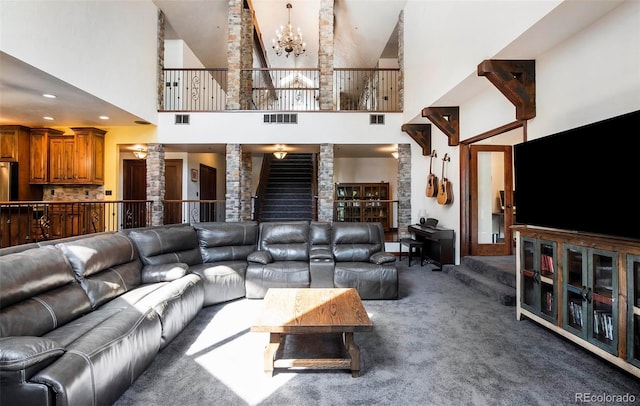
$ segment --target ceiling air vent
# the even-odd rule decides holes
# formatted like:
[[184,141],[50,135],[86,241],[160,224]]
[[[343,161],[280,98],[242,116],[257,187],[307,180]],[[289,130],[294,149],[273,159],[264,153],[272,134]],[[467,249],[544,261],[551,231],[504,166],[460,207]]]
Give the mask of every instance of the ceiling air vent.
[[189,114],[176,114],[175,117],[175,124],[178,125],[178,124],[182,125],[186,125],[190,124],[190,118]]
[[268,124],[272,123],[283,124],[297,124],[297,113],[273,113],[269,114],[264,114],[263,122]]
[[369,124],[372,125],[384,125],[384,117],[386,117],[382,114],[370,114],[370,120]]

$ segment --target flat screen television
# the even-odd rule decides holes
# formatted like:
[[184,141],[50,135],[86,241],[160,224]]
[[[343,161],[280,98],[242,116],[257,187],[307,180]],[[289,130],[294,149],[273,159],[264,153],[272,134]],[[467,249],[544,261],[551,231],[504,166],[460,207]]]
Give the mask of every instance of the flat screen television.
[[573,231],[640,239],[640,110],[519,144],[514,145],[515,188],[516,223]]

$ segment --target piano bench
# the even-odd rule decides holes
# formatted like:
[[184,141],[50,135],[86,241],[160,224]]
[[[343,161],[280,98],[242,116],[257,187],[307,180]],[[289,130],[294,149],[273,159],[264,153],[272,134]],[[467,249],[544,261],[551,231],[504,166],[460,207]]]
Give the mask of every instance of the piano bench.
[[399,260],[402,261],[402,247],[407,245],[408,249],[408,266],[411,266],[411,260],[413,256],[414,252],[420,254],[421,266],[425,265],[424,264],[424,242],[420,241],[410,238],[400,238],[400,245]]

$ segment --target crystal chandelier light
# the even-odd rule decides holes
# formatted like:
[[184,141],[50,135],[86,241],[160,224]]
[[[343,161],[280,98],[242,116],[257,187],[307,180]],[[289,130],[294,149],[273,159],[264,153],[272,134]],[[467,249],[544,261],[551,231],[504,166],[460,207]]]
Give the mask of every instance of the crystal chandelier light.
[[286,6],[288,10],[288,22],[286,27],[282,26],[276,32],[277,39],[273,38],[273,48],[278,57],[284,53],[287,58],[292,53],[296,57],[304,53],[306,44],[302,40],[302,34],[299,27],[296,34],[294,34],[290,20],[292,6],[289,2]]

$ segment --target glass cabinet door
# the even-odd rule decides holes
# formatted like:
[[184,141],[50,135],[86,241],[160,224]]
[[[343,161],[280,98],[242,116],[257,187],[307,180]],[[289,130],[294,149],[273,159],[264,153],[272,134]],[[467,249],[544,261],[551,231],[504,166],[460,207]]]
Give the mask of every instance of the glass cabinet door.
[[628,333],[627,337],[628,353],[628,361],[640,368],[640,256],[628,255],[627,260],[627,268],[628,308],[628,324],[627,328]]
[[555,290],[556,282],[556,242],[551,242],[523,237],[521,247],[521,306],[526,309],[552,322],[556,322],[556,299],[557,295]]
[[618,314],[617,297],[617,254],[613,252],[591,249],[589,257],[589,287],[587,293],[587,302],[589,306],[589,314],[592,318],[589,328],[589,341],[612,353],[617,355],[617,318]]
[[587,311],[586,304],[583,295],[586,291],[587,280],[586,275],[587,263],[584,247],[571,246],[567,244],[564,251],[564,271],[563,286],[564,290],[563,319],[564,328],[576,335],[586,338],[586,324],[585,316]]

